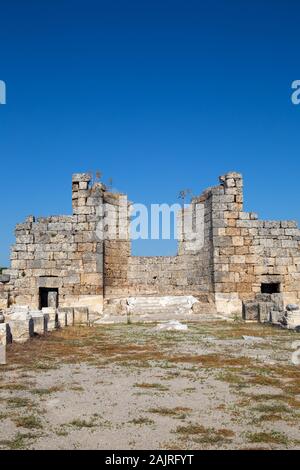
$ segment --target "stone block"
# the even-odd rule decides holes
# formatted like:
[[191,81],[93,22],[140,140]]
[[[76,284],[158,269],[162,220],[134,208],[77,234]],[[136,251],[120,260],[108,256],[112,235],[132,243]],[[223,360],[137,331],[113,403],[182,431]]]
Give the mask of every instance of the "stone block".
[[10,280],[10,275],[6,274],[1,274],[0,277],[0,283],[8,283]]
[[66,313],[58,310],[57,313],[57,327],[60,328],[65,328],[67,325],[67,320]]
[[89,315],[88,308],[86,307],[75,307],[74,310],[74,325],[87,325],[89,322]]
[[0,344],[0,365],[5,365],[6,363],[6,346]]
[[71,307],[60,307],[58,310],[58,319],[60,322],[59,318],[63,319],[63,315],[65,315],[65,326],[73,326],[74,322],[74,309]]
[[12,342],[25,343],[29,338],[34,336],[34,324],[33,320],[31,316],[27,316],[26,318],[8,318],[9,328]]
[[265,323],[270,322],[270,318],[272,309],[274,308],[274,304],[271,302],[259,302],[259,320],[261,323]]
[[31,316],[32,316],[34,332],[35,335],[41,335],[45,334],[46,331],[47,333],[47,324],[48,322],[47,315],[40,311],[35,311],[37,312],[32,311],[34,312],[30,312]]
[[283,317],[283,312],[280,312],[275,310],[271,310],[270,315],[270,321],[275,324],[276,324],[282,321]]
[[293,329],[300,326],[300,310],[296,311],[288,311],[286,315],[286,323],[288,328]]
[[52,331],[57,328],[58,324],[58,321],[57,310],[54,308],[47,307],[42,309],[43,314],[46,316],[47,327],[47,331]]
[[0,345],[6,346],[8,338],[9,332],[9,325],[6,323],[1,323],[0,326]]
[[255,321],[259,320],[259,303],[255,301],[245,301],[247,302],[243,302],[243,318],[246,320],[250,320]]

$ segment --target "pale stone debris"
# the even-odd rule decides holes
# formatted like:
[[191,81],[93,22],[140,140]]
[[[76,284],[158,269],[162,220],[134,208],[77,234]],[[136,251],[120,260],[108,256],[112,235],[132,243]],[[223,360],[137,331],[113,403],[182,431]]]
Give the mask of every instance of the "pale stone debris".
[[[260,221],[256,212],[245,212],[243,205],[243,177],[240,173],[230,172],[220,178],[220,184],[193,198],[189,207],[178,212],[177,221],[179,233],[178,254],[172,257],[131,257],[130,224],[130,203],[126,195],[108,191],[104,184],[92,181],[92,176],[87,173],[74,174],[72,178],[73,215],[42,217],[29,216],[23,223],[16,225],[16,240],[11,252],[11,266],[0,274],[0,311],[9,328],[13,340],[22,342],[36,334],[40,335],[65,326],[134,321],[200,320],[206,318],[243,317],[247,321],[271,322],[289,328],[297,328],[300,324],[300,229],[295,221]],[[191,227],[196,227],[197,239],[195,244]],[[189,222],[187,229],[183,224],[184,220]]]

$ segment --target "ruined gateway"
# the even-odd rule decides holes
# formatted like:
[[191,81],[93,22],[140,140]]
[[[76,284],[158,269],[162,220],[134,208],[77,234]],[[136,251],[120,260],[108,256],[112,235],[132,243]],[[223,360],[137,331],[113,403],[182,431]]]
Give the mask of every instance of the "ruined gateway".
[[[101,182],[91,184],[91,174],[74,174],[72,181],[73,215],[40,218],[28,217],[25,222],[16,226],[16,242],[11,251],[11,267],[3,272],[0,278],[0,308],[4,312],[19,305],[26,306],[35,311],[52,307],[67,311],[71,308],[87,311],[90,319],[120,321],[130,314],[142,320],[178,318],[196,320],[203,315],[242,316],[243,307],[250,305],[249,314],[254,319],[260,314],[255,301],[265,300],[283,304],[276,310],[283,310],[287,304],[300,304],[300,231],[295,221],[260,221],[255,213],[243,212],[243,180],[241,174],[232,172],[220,177],[220,184],[204,191],[201,196],[193,198],[189,210],[192,215],[199,204],[203,209],[204,230],[201,248],[193,249],[183,235],[179,243],[177,256],[171,257],[139,257],[131,256],[130,240],[128,236],[129,218],[127,214],[128,202],[126,195],[109,192]],[[117,235],[112,237],[112,227],[117,224]]]

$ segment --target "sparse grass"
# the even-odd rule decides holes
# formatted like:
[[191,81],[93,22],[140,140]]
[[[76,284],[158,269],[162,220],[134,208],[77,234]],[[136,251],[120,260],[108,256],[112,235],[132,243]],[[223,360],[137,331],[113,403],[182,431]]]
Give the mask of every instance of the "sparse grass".
[[69,389],[76,392],[84,392],[84,388],[80,386],[73,386]]
[[231,430],[227,429],[223,429],[207,428],[202,425],[193,424],[189,424],[185,426],[178,426],[175,432],[180,435],[186,439],[190,439],[194,442],[200,444],[207,444],[214,445],[222,443],[229,443],[236,434]]
[[[0,380],[1,402],[8,404],[10,420],[27,419],[29,430],[34,404],[26,396],[36,395],[36,403],[41,398],[66,389],[74,401],[74,409],[65,422],[76,416],[82,417],[75,392],[89,393],[89,386],[95,386],[94,408],[87,419],[76,419],[61,426],[51,422],[51,412],[49,416],[49,440],[51,435],[64,437],[70,433],[68,440],[72,441],[74,429],[82,430],[83,435],[89,428],[121,426],[112,419],[106,420],[106,408],[101,409],[99,378],[103,379],[104,399],[120,377],[129,376],[128,389],[130,408],[136,395],[142,395],[135,401],[143,406],[130,416],[132,420],[121,425],[145,426],[154,424],[158,427],[165,421],[162,417],[186,420],[174,431],[181,448],[209,446],[228,447],[236,445],[233,431],[229,429],[216,429],[218,419],[222,419],[221,414],[230,419],[242,428],[255,424],[269,423],[275,434],[266,432],[248,434],[264,444],[284,445],[284,436],[277,432],[283,425],[290,426],[286,432],[288,437],[295,431],[300,390],[300,369],[289,364],[288,342],[295,336],[290,332],[254,324],[217,322],[204,324],[189,324],[189,332],[183,336],[175,332],[157,335],[153,333],[153,325],[113,325],[90,328],[84,327],[69,327],[35,339],[24,344],[8,345],[7,351],[9,367],[0,368],[4,378]],[[243,335],[265,337],[266,355],[256,356],[250,344],[240,342]],[[207,400],[206,426],[188,422],[197,417],[204,402],[197,399],[203,394]],[[65,387],[48,386],[50,377],[54,380],[49,384],[56,384],[58,374],[51,372],[61,367],[67,370]],[[31,439],[20,433],[6,446],[28,446]],[[227,383],[230,387],[230,400],[223,399],[223,391],[228,389]],[[38,381],[40,389],[28,379],[36,379],[37,372],[41,373]],[[242,445],[246,447],[251,440],[244,434]],[[16,417],[18,407],[24,415],[26,407],[27,417]],[[78,375],[68,382],[69,371]],[[141,416],[149,406],[149,418]],[[182,407],[175,407],[180,396]],[[98,419],[93,411],[99,411],[102,416]],[[193,392],[197,401],[186,395]],[[68,401],[65,412],[73,404]],[[167,434],[168,429],[158,429]],[[2,420],[8,416],[4,412]]]
[[136,386],[134,387],[145,389],[154,389],[158,391],[168,391],[169,389],[170,388],[166,386],[158,383],[137,383],[133,385]]
[[141,425],[151,425],[155,424],[154,421],[146,417],[139,417],[141,418],[136,418],[128,422],[128,424]]
[[273,431],[274,432],[247,433],[246,436],[249,442],[254,443],[259,443],[278,444],[286,445],[288,444],[288,440],[286,436],[282,433]]
[[15,397],[11,398],[9,398],[6,400],[7,404],[10,408],[21,408],[25,407],[29,408],[33,406],[33,402],[27,398]]
[[31,393],[41,396],[48,395],[62,391],[63,391],[63,387],[59,386],[52,386],[54,387],[36,389],[31,390]]
[[64,437],[68,436],[69,433],[64,429],[62,428],[63,429],[59,429],[55,431],[56,435],[60,437]]
[[79,419],[75,419],[69,423],[70,426],[75,427],[79,429],[86,428],[92,428],[97,426],[94,419],[92,419],[89,421]]
[[42,429],[43,427],[42,423],[40,419],[34,415],[30,415],[26,416],[21,416],[14,418],[13,419],[17,427],[21,427],[29,429]]
[[0,384],[0,392],[1,390],[14,391],[24,391],[28,390],[28,385],[24,384],[16,383],[3,383],[5,384]]
[[290,413],[291,411],[286,405],[282,404],[261,404],[254,408],[254,410],[259,412],[262,413],[273,413],[271,414],[280,413]]
[[168,408],[164,407],[160,407],[158,408],[149,408],[148,412],[162,416],[176,417],[176,418],[180,417],[182,420],[184,415],[185,418],[187,413],[192,411],[191,408],[182,407]]
[[219,373],[216,378],[222,381],[234,386],[238,386],[239,388],[247,386],[246,385],[245,380],[238,372],[234,373],[226,371],[222,371],[224,372]]
[[4,440],[0,441],[0,448],[8,449],[13,450],[20,450],[24,449],[28,447],[28,441],[33,440],[37,438],[38,437],[34,435],[29,433],[22,433],[18,432],[14,437],[13,439],[9,440]]

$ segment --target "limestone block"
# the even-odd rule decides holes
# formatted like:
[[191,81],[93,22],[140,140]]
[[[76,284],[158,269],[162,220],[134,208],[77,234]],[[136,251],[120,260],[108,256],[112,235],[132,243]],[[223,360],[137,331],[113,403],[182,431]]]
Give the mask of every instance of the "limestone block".
[[239,298],[238,294],[236,293],[220,293],[220,292],[215,294],[215,301],[217,313],[220,313],[227,316],[234,315],[236,314],[241,315],[242,311],[242,302]]
[[16,314],[11,314],[8,318],[10,333],[12,341],[20,343],[26,342],[29,338],[34,336],[34,325],[32,317],[29,315],[23,314],[23,316]]
[[58,304],[58,293],[55,291],[50,291],[48,294],[48,306],[51,308],[56,308]]
[[58,320],[57,314],[57,310],[55,308],[51,308],[50,307],[46,308],[43,308],[42,311],[45,316],[46,316],[47,326],[47,331],[52,331],[57,328]]
[[296,304],[288,304],[287,306],[287,310],[293,312],[293,311],[297,311],[299,310],[299,306]]
[[46,315],[41,311],[31,311],[30,313],[32,317],[33,322],[34,334],[37,335],[44,335],[47,330],[47,315]]
[[255,301],[247,301],[243,302],[243,318],[246,320],[250,320],[254,321],[255,320],[259,320],[259,303]]
[[88,308],[86,307],[75,307],[74,310],[74,325],[87,324],[88,324],[89,320],[89,315]]
[[89,173],[77,173],[72,175],[72,182],[75,183],[79,183],[84,182],[89,183],[91,181],[92,177],[93,176]]
[[5,365],[6,363],[6,346],[0,344],[0,365]]
[[274,305],[274,310],[283,311],[284,311],[284,302],[282,293],[275,293],[271,295],[271,299]]
[[61,328],[65,328],[67,325],[67,317],[66,312],[59,310],[58,309],[57,317],[58,323],[58,327]]
[[65,315],[65,326],[73,326],[74,322],[74,309],[71,307],[60,307],[58,310],[58,319],[60,323],[60,318],[63,319],[63,315]]
[[270,321],[271,313],[274,307],[274,304],[271,302],[259,302],[259,320],[261,323],[265,323]]
[[1,324],[0,325],[0,365],[5,365],[6,363],[6,347],[9,330],[8,324],[4,323],[3,323]]
[[280,312],[275,310],[271,310],[270,315],[270,321],[275,324],[282,322],[283,316],[283,312]]
[[8,283],[10,280],[10,275],[6,274],[1,274],[0,277],[0,283]]
[[287,327],[291,329],[295,329],[296,327],[300,326],[300,310],[296,311],[288,311],[286,315],[286,319]]
[[6,346],[8,338],[9,332],[9,327],[8,323],[1,323],[0,326],[0,345]]
[[81,277],[81,282],[82,284],[91,285],[101,285],[102,280],[102,276],[100,274],[94,273],[89,273],[87,274],[82,274]]

